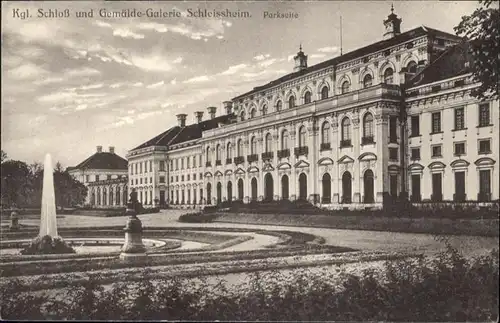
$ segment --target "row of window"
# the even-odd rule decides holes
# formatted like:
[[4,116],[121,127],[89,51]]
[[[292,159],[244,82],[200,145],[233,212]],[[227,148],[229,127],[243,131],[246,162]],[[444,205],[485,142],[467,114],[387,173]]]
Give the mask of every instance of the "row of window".
[[[104,187],[101,194],[100,188],[97,188],[97,192],[92,191],[90,197],[90,205],[108,205],[112,206],[117,205],[121,205],[122,203],[126,203],[127,199],[127,191],[125,188],[122,192],[119,187],[117,187],[114,193],[110,188],[109,192]],[[123,200],[120,198],[123,197]]]
[[[133,185],[134,185],[135,182],[135,185],[142,184],[147,184],[148,182],[148,178],[144,178],[144,182],[142,177],[138,179],[136,178],[135,180],[133,179],[130,180],[130,184]],[[149,177],[149,183],[152,184],[153,182],[153,177]],[[161,177],[160,178],[161,180]]]
[[[383,83],[392,84],[394,80],[393,79],[394,72],[392,68],[387,68],[384,72],[383,79]],[[363,87],[366,88],[372,86],[373,80],[373,76],[370,74],[365,74],[363,81]],[[341,84],[341,94],[349,93],[351,85],[350,81],[346,80]],[[306,91],[303,96],[303,104],[308,104],[312,102],[312,95],[311,91]],[[328,98],[329,90],[327,86],[324,86],[320,92],[320,101]],[[296,105],[296,99],[294,95],[291,95],[288,99],[288,108],[294,108]],[[275,111],[278,112],[283,109],[283,104],[282,100],[277,100],[275,107]],[[257,116],[257,110],[255,107],[250,110],[249,115],[249,119],[253,118]],[[261,115],[266,115],[268,112],[268,105],[263,105],[261,109]],[[240,114],[240,121],[244,121],[246,116],[244,109]],[[416,67],[416,63],[410,61],[409,68],[413,69],[413,66]]]
[[[142,162],[131,163],[129,166],[131,175],[137,174],[148,173],[148,162],[146,161]],[[152,161],[149,161],[149,172],[153,172],[153,166]]]
[[[95,181],[107,180],[111,180],[113,175],[109,175],[109,174],[107,175],[102,177],[99,175],[95,175]],[[85,182],[90,182],[90,175],[85,175]],[[120,177],[120,175],[118,175],[118,179]],[[122,175],[121,177],[123,177],[126,175]]]
[[[196,204],[198,203],[197,198],[197,191],[194,187],[192,191],[193,193],[193,197],[191,200],[191,191],[190,189],[178,191],[180,190],[175,191],[175,199],[174,196],[174,192],[172,189],[171,192],[171,196],[170,203],[175,204]],[[203,199],[203,190],[201,187],[199,190],[199,203],[202,203]],[[186,196],[187,194],[187,199],[185,198]]]
[[[363,137],[362,144],[374,143],[374,119],[372,113],[367,113],[363,118]],[[351,146],[351,120],[346,116],[341,123],[341,146]],[[331,142],[331,128],[329,122],[324,122],[321,131],[321,141],[322,147],[329,146]],[[390,120],[390,142],[397,142],[397,117],[391,115]],[[283,150],[289,149],[289,135],[287,130],[282,130],[281,137],[280,149]],[[306,127],[302,126],[299,130],[299,147],[303,147],[307,146],[307,134]],[[265,137],[264,152],[271,152],[273,139],[271,134],[269,132]],[[250,141],[250,154],[252,155],[257,154],[257,139],[254,135]],[[238,139],[236,146],[236,150],[237,156],[243,156],[243,139]],[[220,161],[222,157],[222,145],[218,144],[215,150],[216,161]],[[227,143],[226,148],[226,159],[232,159],[232,147],[231,143]],[[206,159],[207,163],[211,163],[212,153],[211,155],[210,147],[207,147],[206,154]]]
[[[479,191],[477,196],[467,197],[466,192],[466,175],[464,171],[457,171],[453,172],[454,180],[454,188],[453,201],[464,201],[468,200],[489,201],[491,200],[491,170],[479,170]],[[440,173],[433,173],[431,179],[432,191],[431,200],[437,202],[443,200],[443,174],[439,172]],[[421,201],[421,174],[415,174],[411,176],[411,200],[415,202]]]
[[[187,174],[186,177],[185,176],[183,175],[180,176],[180,181],[183,182],[184,182],[185,179],[186,178],[186,181],[190,181],[191,179],[191,178],[190,174]],[[195,172],[192,177],[192,180],[197,180],[197,175]],[[175,182],[179,182],[179,175],[176,175],[175,178]],[[172,183],[174,183],[174,176],[171,176],[170,181]],[[202,179],[203,177],[202,173],[199,173],[199,178]]]
[[[491,139],[479,139],[478,142],[478,154],[487,154],[491,153]],[[460,157],[461,156],[466,155],[466,142],[455,142],[454,145],[454,156]],[[431,157],[437,158],[442,157],[442,145],[441,144],[437,145],[431,145]],[[411,148],[411,160],[420,160],[420,148]]]
[[[483,127],[491,125],[490,113],[490,103],[484,103],[479,105],[478,110],[478,127]],[[466,129],[465,114],[465,107],[458,107],[454,109],[454,130],[462,130]],[[442,116],[440,111],[431,113],[431,134],[436,133],[442,133]],[[411,116],[411,137],[420,136],[420,115]]]
[[[187,168],[185,169],[190,169],[191,167],[191,161],[192,163],[192,168],[197,168],[197,160],[196,156],[187,156],[189,157],[173,159],[170,162],[170,169],[173,170],[177,170]],[[202,162],[202,157],[200,154],[199,159],[199,165],[201,168]]]

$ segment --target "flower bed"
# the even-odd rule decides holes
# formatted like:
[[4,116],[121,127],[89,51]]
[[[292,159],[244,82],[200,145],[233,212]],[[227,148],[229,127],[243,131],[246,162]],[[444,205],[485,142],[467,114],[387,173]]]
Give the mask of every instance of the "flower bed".
[[141,261],[131,263],[122,261],[116,258],[112,259],[107,258],[101,259],[69,259],[58,262],[11,263],[0,263],[0,276],[7,277],[29,275],[76,272],[84,271],[107,270],[129,268],[134,267],[176,265],[174,264],[217,262],[231,260],[240,260],[263,259],[273,257],[281,257],[295,255],[300,255],[324,253],[339,253],[353,251],[353,249],[341,247],[308,245],[296,247],[280,249],[254,250],[243,252],[230,251],[213,253],[202,252],[182,253],[172,253],[159,257],[149,257]]
[[[315,273],[305,269],[294,271],[291,276],[278,271],[251,274],[249,283],[242,283],[229,290],[226,281],[218,279],[210,283],[207,278],[185,279],[170,276],[168,269],[164,271],[139,270],[135,273],[122,272],[114,279],[111,272],[98,273],[84,276],[67,275],[56,281],[48,277],[15,279],[0,286],[1,312],[2,318],[10,320],[32,319],[73,320],[159,320],[186,321],[356,321],[436,321],[440,322],[457,321],[472,321],[489,322],[498,320],[499,279],[498,272],[498,251],[493,252],[490,256],[469,260],[465,259],[453,251],[433,259],[417,258],[389,260],[376,268],[362,271],[342,270],[338,273]],[[36,288],[40,284],[53,284],[53,288],[61,288],[57,291],[37,293],[29,292],[32,286]],[[202,265],[198,265],[199,275],[207,272]],[[101,284],[105,282],[112,285],[105,289]],[[178,267],[180,274],[186,269]]]

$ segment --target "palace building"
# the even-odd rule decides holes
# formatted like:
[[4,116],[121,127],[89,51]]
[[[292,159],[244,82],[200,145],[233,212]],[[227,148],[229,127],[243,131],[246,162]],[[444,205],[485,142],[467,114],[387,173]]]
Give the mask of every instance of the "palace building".
[[186,114],[178,114],[178,125],[128,152],[130,188],[136,189],[143,204],[191,207],[231,200],[254,200],[305,199],[326,208],[379,208],[399,196],[416,201],[490,201],[499,199],[499,167],[497,161],[499,154],[499,100],[480,101],[470,96],[471,89],[477,87],[468,68],[470,63],[466,42],[455,35],[422,26],[401,33],[401,19],[392,12],[384,22],[383,40],[309,67],[306,54],[300,49],[294,58],[293,70],[288,74],[223,103],[224,113],[218,117],[215,106],[208,108],[210,118],[202,121],[203,112],[195,112],[195,123],[186,125]]
[[68,167],[68,173],[83,184],[88,188],[88,192],[85,204],[92,207],[99,208],[115,208],[126,206],[128,199],[128,173],[127,160],[123,158],[115,153],[114,147],[109,147],[109,152],[102,152],[102,146],[97,146],[96,152],[78,165],[74,167]]

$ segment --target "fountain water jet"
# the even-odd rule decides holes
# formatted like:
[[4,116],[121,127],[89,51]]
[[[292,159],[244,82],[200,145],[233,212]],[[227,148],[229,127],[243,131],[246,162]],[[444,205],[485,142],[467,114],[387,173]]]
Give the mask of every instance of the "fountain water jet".
[[58,236],[57,228],[56,209],[55,199],[54,180],[52,165],[52,162],[50,154],[46,154],[44,164],[43,181],[43,185],[41,207],[41,217],[39,237],[47,236],[56,237]]
[[55,199],[54,178],[51,158],[50,154],[46,154],[44,163],[43,182],[40,229],[39,235],[33,240],[27,248],[21,250],[21,254],[52,254],[75,253],[75,250],[69,246],[58,236],[57,227],[57,219]]

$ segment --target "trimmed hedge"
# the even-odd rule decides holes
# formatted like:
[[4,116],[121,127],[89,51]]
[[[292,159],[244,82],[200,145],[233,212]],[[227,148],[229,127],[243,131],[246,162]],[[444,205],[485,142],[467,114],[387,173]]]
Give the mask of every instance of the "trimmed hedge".
[[218,216],[214,213],[188,213],[180,215],[178,220],[179,222],[192,223],[210,223],[214,221],[217,217]]

